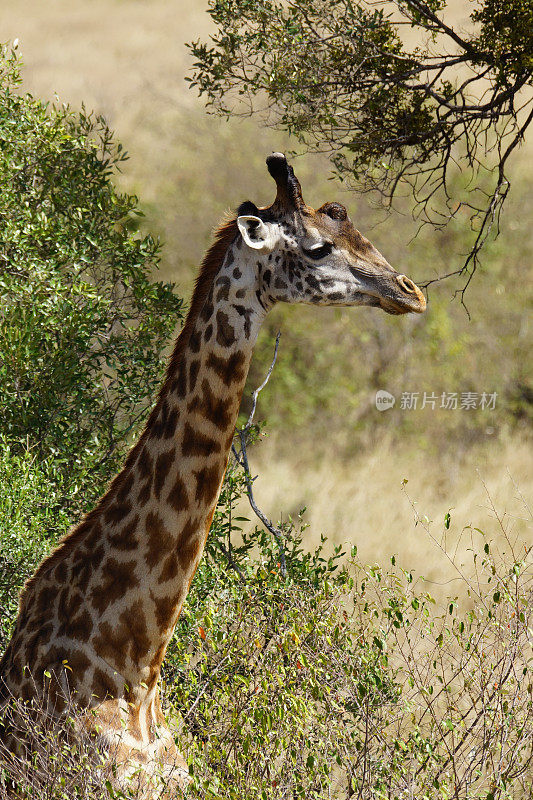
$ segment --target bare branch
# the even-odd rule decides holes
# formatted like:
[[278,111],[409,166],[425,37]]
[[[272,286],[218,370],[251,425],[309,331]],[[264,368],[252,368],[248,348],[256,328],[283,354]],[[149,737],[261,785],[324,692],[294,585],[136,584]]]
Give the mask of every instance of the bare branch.
[[258,395],[267,384],[274,368],[277,357],[281,331],[278,331],[275,343],[274,356],[264,381],[252,394],[252,408],[246,423],[236,434],[239,438],[240,446],[240,454],[232,444],[232,452],[236,461],[243,467],[246,484],[246,491],[251,508],[262,523],[274,537],[278,543],[280,555],[280,567],[282,575],[286,577],[286,564],[283,535],[282,531],[273,524],[257,505],[253,493],[253,481],[256,479],[251,477],[247,453],[247,438],[252,428],[257,402]]
[[261,385],[252,393],[252,408],[247,421],[242,430],[247,433],[252,426],[256,408],[258,395],[266,386],[269,380],[275,365],[277,358],[279,343],[281,335],[281,331],[278,331],[275,342],[275,346],[273,358],[265,378]]

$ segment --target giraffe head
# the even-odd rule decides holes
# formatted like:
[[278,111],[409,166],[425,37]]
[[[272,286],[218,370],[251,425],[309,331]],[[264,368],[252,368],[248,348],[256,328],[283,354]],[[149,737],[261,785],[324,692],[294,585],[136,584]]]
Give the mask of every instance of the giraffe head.
[[354,228],[343,205],[335,202],[326,203],[316,210],[304,203],[299,182],[283,154],[275,153],[267,158],[267,168],[277,184],[277,197],[271,207],[259,208],[248,201],[239,206],[237,224],[244,243],[256,257],[256,263],[260,269],[261,294],[265,306],[278,301],[343,306],[362,305],[379,307],[391,314],[420,313],[425,310],[426,302],[424,295],[411,279],[397,272],[370,242]]

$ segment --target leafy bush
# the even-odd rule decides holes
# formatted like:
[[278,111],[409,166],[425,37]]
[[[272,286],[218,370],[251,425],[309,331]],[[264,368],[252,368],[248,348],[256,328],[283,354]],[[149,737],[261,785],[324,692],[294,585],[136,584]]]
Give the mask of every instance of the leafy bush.
[[[191,589],[168,654],[164,678],[167,701],[181,716],[180,748],[187,753],[194,779],[190,792],[192,797],[266,798],[418,798],[484,800],[529,798],[533,785],[533,661],[529,636],[533,595],[532,550],[511,539],[505,520],[493,509],[506,552],[499,552],[479,529],[462,532],[472,538],[472,569],[456,564],[464,602],[455,597],[442,609],[410,572],[397,567],[393,556],[390,569],[360,564],[355,547],[348,563],[338,547],[327,559],[324,540],[315,553],[306,553],[302,546],[305,526],[300,518],[283,526],[287,574],[281,574],[277,544],[261,529],[231,548],[230,532],[241,527],[232,510],[243,478],[232,466],[210,538],[210,550]],[[446,516],[443,531],[449,538],[450,516]],[[417,519],[432,537],[427,520]],[[454,559],[443,545],[441,557]]]
[[[263,531],[234,540],[242,521],[235,517],[235,503],[244,484],[241,472],[232,466],[218,509],[208,548],[186,602],[164,665],[163,684],[167,716],[175,718],[178,745],[186,755],[194,779],[187,796],[239,800],[293,798],[426,798],[430,800],[527,800],[533,789],[533,688],[530,631],[533,588],[531,549],[512,539],[505,519],[494,510],[491,535],[472,530],[463,532],[472,539],[472,571],[463,564],[456,565],[466,600],[452,599],[439,609],[422,583],[392,561],[389,568],[361,565],[355,547],[348,562],[339,549],[327,558],[324,541],[315,553],[306,553],[301,544],[306,527],[300,518],[284,523],[286,575],[281,574],[278,544]],[[13,495],[17,499],[3,530],[3,555],[11,553],[18,584],[31,568],[31,542],[47,545],[39,530],[40,518],[52,539],[66,521],[55,511],[44,473],[29,457],[4,456],[3,479],[22,470]],[[35,740],[33,765],[8,768],[8,774],[28,787],[36,775],[50,800],[102,797],[102,786],[110,772],[106,761],[100,775],[79,769],[76,755],[43,720],[43,732]],[[38,512],[25,549],[23,538],[4,533],[24,521],[22,504]],[[121,794],[108,787],[109,796],[137,798],[133,784]],[[499,551],[491,540],[499,528],[504,547]],[[454,526],[448,514],[442,532],[449,538]],[[9,490],[5,488],[1,507],[5,517]],[[427,522],[418,516],[420,527],[433,536]],[[88,759],[84,742],[80,743],[80,758]],[[69,712],[75,724],[77,711],[73,706]],[[443,558],[454,556],[443,546]]]
[[171,285],[149,280],[158,262],[158,244],[149,236],[141,237],[134,232],[138,213],[136,197],[117,193],[111,180],[126,156],[101,117],[45,104],[28,94],[19,94],[20,72],[16,52],[4,46],[0,58],[0,215],[3,221],[0,230],[0,399],[2,410],[1,432],[13,440],[27,440],[43,456],[53,454],[72,475],[92,471],[87,487],[95,485],[95,469],[106,477],[114,467],[128,439],[151,400],[161,375],[162,357],[168,338],[181,316],[181,301],[173,294]]

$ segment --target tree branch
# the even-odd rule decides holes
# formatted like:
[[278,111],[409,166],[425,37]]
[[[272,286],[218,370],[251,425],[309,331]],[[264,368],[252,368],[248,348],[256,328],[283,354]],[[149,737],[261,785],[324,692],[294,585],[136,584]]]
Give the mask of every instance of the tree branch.
[[251,508],[262,523],[274,537],[278,543],[280,555],[280,567],[282,575],[286,577],[286,563],[282,531],[274,525],[258,507],[253,494],[253,481],[256,479],[251,477],[247,453],[247,446],[246,441],[252,427],[259,393],[263,390],[270,378],[276,362],[281,332],[278,331],[275,343],[274,356],[264,381],[252,394],[252,408],[246,423],[241,429],[236,432],[240,443],[240,454],[232,444],[232,452],[237,462],[243,468],[246,485],[246,491]]

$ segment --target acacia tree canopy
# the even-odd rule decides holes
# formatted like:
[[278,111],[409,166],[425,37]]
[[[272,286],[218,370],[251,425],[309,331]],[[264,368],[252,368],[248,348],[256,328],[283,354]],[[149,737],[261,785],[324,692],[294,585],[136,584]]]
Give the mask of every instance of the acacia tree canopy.
[[222,114],[261,113],[268,123],[287,131],[307,147],[329,154],[337,175],[359,190],[378,190],[388,204],[407,186],[415,199],[415,214],[435,225],[445,225],[460,209],[467,209],[475,232],[466,262],[451,274],[464,274],[469,282],[477,263],[478,253],[497,221],[511,185],[506,171],[509,157],[520,143],[533,117],[530,91],[533,69],[533,0],[474,0],[467,33],[447,23],[447,0],[245,0],[210,0],[208,11],[217,28],[208,43],[199,41],[188,45],[195,59],[190,82],[206,99],[209,109]]

